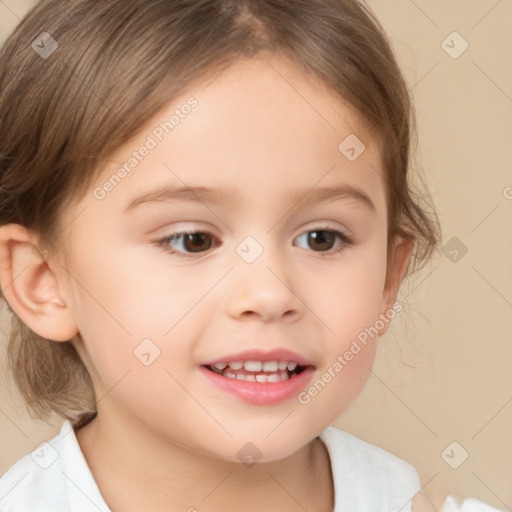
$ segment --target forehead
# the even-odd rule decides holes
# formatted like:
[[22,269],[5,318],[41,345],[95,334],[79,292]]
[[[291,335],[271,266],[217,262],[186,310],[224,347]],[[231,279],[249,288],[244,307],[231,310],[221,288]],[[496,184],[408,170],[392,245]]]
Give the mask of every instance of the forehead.
[[[291,196],[290,191],[345,183],[370,190],[377,206],[384,201],[380,154],[374,140],[369,137],[362,121],[353,108],[318,79],[305,73],[290,61],[274,56],[261,56],[256,58],[239,60],[190,88],[167,105],[143,127],[133,140],[121,147],[109,160],[93,186],[107,188],[108,196],[100,204],[92,202],[102,209],[107,204],[118,209],[126,207],[134,198],[134,194],[160,185],[181,186],[208,186],[235,190],[248,201]],[[350,160],[344,152],[353,145],[357,152],[364,150],[356,160]]]

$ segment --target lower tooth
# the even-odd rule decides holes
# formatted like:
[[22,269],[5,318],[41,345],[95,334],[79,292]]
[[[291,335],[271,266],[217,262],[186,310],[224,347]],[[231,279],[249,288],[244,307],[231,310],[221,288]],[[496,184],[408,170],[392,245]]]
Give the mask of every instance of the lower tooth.
[[286,380],[294,376],[294,374],[290,375],[286,371],[282,371],[269,374],[260,374],[248,373],[244,375],[243,373],[236,373],[232,371],[227,370],[227,371],[219,373],[225,377],[237,380],[243,380],[251,382],[268,383],[274,383]]

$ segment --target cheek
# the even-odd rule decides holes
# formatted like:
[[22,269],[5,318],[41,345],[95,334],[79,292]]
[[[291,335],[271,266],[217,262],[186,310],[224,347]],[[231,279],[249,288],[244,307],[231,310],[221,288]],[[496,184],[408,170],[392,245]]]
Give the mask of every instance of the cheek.
[[[74,312],[80,333],[86,345],[87,357],[104,392],[115,386],[115,392],[130,409],[132,404],[152,415],[158,408],[158,397],[173,397],[173,401],[182,400],[184,393],[178,382],[188,389],[193,385],[193,371],[197,364],[197,345],[201,339],[202,324],[218,306],[207,293],[218,278],[218,268],[197,270],[169,265],[165,265],[165,257],[147,257],[152,248],[124,248],[118,253],[102,251],[103,257],[88,253],[89,259],[76,259],[73,271],[80,283],[87,283],[87,290],[78,284],[74,288]],[[154,267],[157,259],[160,267]]]
[[[386,268],[386,248],[384,243],[375,244],[363,251],[355,251],[343,259],[334,271],[332,267],[324,277],[321,287],[311,281],[308,286],[310,290],[317,290],[309,294],[324,327],[322,367],[318,369],[315,379],[299,398],[301,406],[311,410],[323,410],[327,416],[322,421],[335,421],[350,405],[357,397],[367,381],[375,356],[378,338],[375,326],[378,320],[385,280]],[[311,414],[311,421],[316,423],[315,415]]]
[[73,274],[77,276],[75,290],[75,316],[80,319],[83,327],[89,327],[92,318],[96,324],[93,328],[101,326],[102,332],[98,333],[104,337],[109,333],[126,338],[128,335],[134,341],[153,336],[160,337],[171,329],[198,300],[203,292],[194,281],[194,272],[185,272],[179,268],[161,265],[160,269],[155,269],[155,261],[164,261],[151,256],[151,251],[158,255],[158,248],[142,247],[135,248],[123,247],[116,251],[111,247],[103,247],[100,254],[88,251],[88,259],[79,259],[74,262]]
[[[145,383],[152,389],[160,389],[169,384],[170,377],[165,372],[164,367],[170,367],[169,363],[178,360],[182,363],[179,368],[185,369],[190,358],[186,343],[179,341],[184,339],[180,321],[190,306],[182,283],[144,267],[144,257],[124,251],[124,258],[116,258],[114,254],[103,253],[103,259],[89,252],[90,259],[77,259],[71,272],[76,277],[73,289],[73,311],[80,334],[85,343],[88,360],[108,390],[120,380],[140,382],[140,386],[129,386],[134,397],[146,392]],[[148,400],[149,395],[145,395],[144,402]],[[197,291],[195,297],[197,303]]]
[[349,351],[351,359],[347,359],[347,351],[341,353],[319,372],[313,381],[297,396],[298,406],[302,411],[301,415],[311,431],[320,431],[332,424],[346,412],[362,391],[368,378],[374,360],[376,347],[374,341],[365,346],[361,345],[356,349],[354,345]]
[[308,296],[312,297],[311,303],[317,304],[315,312],[322,320],[327,329],[325,338],[332,341],[331,348],[335,350],[341,350],[346,343],[357,336],[362,330],[373,325],[379,317],[386,275],[386,261],[385,246],[374,244],[366,250],[347,253],[346,257],[335,266],[331,266],[324,276],[316,276],[310,279]]
[[[81,294],[79,326],[81,335],[84,341],[85,362],[93,378],[98,398],[106,397],[105,407],[117,407],[117,414],[122,415],[127,411],[152,426],[156,431],[163,425],[171,425],[177,407],[187,401],[186,389],[191,388],[190,377],[193,366],[192,355],[192,344],[179,324],[174,330],[173,314],[165,315],[163,311],[158,311],[141,301],[135,301],[132,309],[124,302],[122,311],[125,315],[116,310],[116,318],[105,309],[113,303],[109,299],[118,297],[111,292],[101,297],[101,305],[87,294]],[[163,333],[172,330],[166,337]]]

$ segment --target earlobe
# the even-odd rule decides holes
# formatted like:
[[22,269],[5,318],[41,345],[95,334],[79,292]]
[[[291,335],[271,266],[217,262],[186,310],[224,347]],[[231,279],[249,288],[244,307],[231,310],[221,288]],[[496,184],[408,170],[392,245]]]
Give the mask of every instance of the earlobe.
[[[397,242],[393,248],[390,259],[388,263],[387,272],[382,302],[381,314],[385,314],[393,309],[393,305],[396,301],[399,289],[408,267],[411,258],[415,243],[415,239],[406,239],[402,238]],[[385,322],[384,328],[378,332],[380,337],[389,329],[390,322]]]
[[56,341],[67,341],[73,338],[78,331],[70,310],[59,293],[58,280],[45,259],[39,253],[37,246],[39,239],[33,232],[18,224],[9,224],[0,227],[0,285],[3,296],[7,301],[12,309],[27,326],[42,337]]

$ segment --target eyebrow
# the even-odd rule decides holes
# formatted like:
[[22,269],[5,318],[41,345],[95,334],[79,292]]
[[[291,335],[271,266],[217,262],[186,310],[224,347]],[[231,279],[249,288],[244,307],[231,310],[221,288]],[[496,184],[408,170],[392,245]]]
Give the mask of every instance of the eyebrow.
[[[144,205],[161,202],[180,202],[199,203],[215,205],[226,204],[232,204],[241,197],[234,188],[215,188],[200,186],[189,187],[185,186],[173,187],[163,186],[143,193],[131,200],[124,210],[125,213]],[[304,205],[314,205],[328,200],[351,199],[355,200],[376,214],[375,204],[363,190],[348,184],[343,184],[338,186],[324,187],[315,187],[309,190],[301,190],[295,189],[291,191],[288,199],[293,204],[300,202]]]

